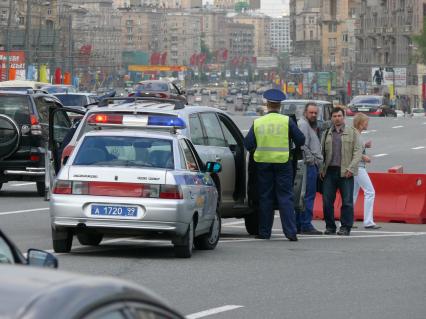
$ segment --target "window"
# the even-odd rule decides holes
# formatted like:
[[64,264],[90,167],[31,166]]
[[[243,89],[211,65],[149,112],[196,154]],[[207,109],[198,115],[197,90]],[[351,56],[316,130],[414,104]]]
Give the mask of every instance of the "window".
[[218,120],[216,115],[213,113],[202,113],[201,116],[201,120],[205,129],[206,137],[206,144],[210,146],[216,146],[225,147],[227,146],[221,129],[220,128],[220,124]]
[[14,258],[13,253],[9,245],[4,239],[0,237],[0,264],[13,264],[15,263],[15,259]]
[[194,145],[204,145],[204,141],[203,132],[200,120],[198,116],[199,115],[193,114],[195,115],[190,115],[189,120],[189,124],[191,140]]
[[328,26],[328,31],[331,32],[337,32],[337,24],[333,23],[329,23]]
[[225,139],[228,145],[236,145],[238,144],[230,130],[228,128],[225,121],[221,118],[220,117],[221,125],[222,129],[225,137]]
[[38,114],[39,114],[40,122],[43,123],[48,123],[49,109],[49,103],[43,98],[38,98],[34,100],[36,101],[35,102]]
[[185,166],[184,169],[187,169],[193,171],[197,171],[199,170],[196,159],[195,158],[191,150],[188,145],[188,143],[186,140],[182,139],[179,144],[180,144],[184,156],[184,160],[186,161],[183,162]]
[[313,40],[313,30],[310,30],[310,40]]

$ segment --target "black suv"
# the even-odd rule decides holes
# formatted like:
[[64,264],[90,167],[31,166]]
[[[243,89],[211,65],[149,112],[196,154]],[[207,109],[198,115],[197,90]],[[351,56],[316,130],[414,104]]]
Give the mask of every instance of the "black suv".
[[45,149],[48,139],[48,121],[49,107],[62,107],[60,101],[55,97],[39,91],[28,90],[27,92],[12,92],[0,91],[0,189],[2,184],[11,181],[29,181],[36,182],[37,191],[40,196],[44,196],[45,192]]

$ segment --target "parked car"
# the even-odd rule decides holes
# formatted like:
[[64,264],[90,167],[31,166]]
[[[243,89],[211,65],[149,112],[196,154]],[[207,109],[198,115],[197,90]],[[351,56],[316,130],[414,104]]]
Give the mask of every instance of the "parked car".
[[6,265],[0,265],[0,314],[2,318],[20,318],[43,319],[51,318],[72,319],[138,319],[153,318],[184,319],[184,317],[175,310],[168,306],[166,302],[148,290],[136,284],[114,278],[81,275],[62,271]]
[[[12,181],[23,181],[36,182],[37,193],[41,196],[45,196],[45,146],[48,140],[48,116],[50,107],[62,108],[62,105],[58,99],[51,95],[30,89],[29,92],[10,92],[0,91],[0,138],[0,189],[2,184]],[[63,124],[71,126],[71,122],[67,116],[60,119]],[[58,134],[62,131],[57,128]]]
[[[131,236],[137,233],[147,239],[170,239],[174,245],[176,257],[191,258],[193,246],[203,250],[213,250],[219,241],[221,224],[217,209],[218,193],[210,174],[218,174],[222,164],[213,162],[203,163],[191,142],[176,131],[186,127],[185,122],[173,116],[148,115],[145,121],[140,121],[141,117],[134,114],[121,115],[121,121],[114,115],[99,116],[99,113],[94,113],[87,119],[88,129],[94,129],[83,135],[76,145],[75,150],[61,170],[53,187],[50,200],[50,208],[53,248],[57,252],[62,253],[71,251],[74,234],[82,245],[98,246],[104,235]],[[111,125],[123,128],[111,130]]]
[[197,94],[196,96],[195,94],[195,98],[194,101],[197,102],[202,102],[203,98],[202,100],[202,96]]
[[231,96],[226,96],[225,98],[225,102],[228,103],[233,103],[234,102],[234,98]]
[[412,117],[425,117],[425,109],[421,108],[413,108],[411,114]]
[[164,80],[147,80],[145,81],[140,81],[134,88],[134,93],[129,94],[129,96],[134,96],[157,97],[167,99],[176,99],[181,101],[187,104],[187,99],[184,92],[182,91],[172,82]]
[[[41,90],[42,87],[46,85],[46,83],[34,81],[24,80],[12,80],[8,81],[4,81],[0,82],[0,91],[20,91],[27,92],[29,89],[34,90]],[[45,93],[49,93],[46,90]]]
[[[26,258],[22,253],[12,241],[12,240],[5,235],[0,228],[0,267],[4,266],[1,264],[9,264],[24,265],[41,267],[56,268],[58,267],[58,261],[56,257],[52,254],[48,252],[32,248],[27,251]],[[2,271],[0,268],[0,274]],[[2,313],[0,310],[0,316]]]
[[46,91],[50,94],[63,93],[75,93],[77,92],[76,88],[71,85],[57,84],[51,84],[47,85],[43,85],[41,88],[41,89]]
[[362,113],[366,114],[370,116],[389,117],[398,117],[394,109],[384,104],[384,100],[383,96],[375,95],[360,95],[354,97],[350,102],[346,110],[346,114],[349,116],[353,116],[357,113]]
[[248,95],[243,95],[242,99],[242,103],[245,105],[250,105],[251,101],[251,97]]
[[[132,114],[140,116],[141,120],[152,114],[167,116],[172,116],[183,119],[186,124],[186,128],[181,130],[182,135],[190,139],[203,162],[210,162],[221,161],[222,167],[222,172],[211,174],[219,193],[219,211],[222,218],[230,218],[241,217],[245,218],[247,232],[251,234],[256,234],[258,230],[257,208],[251,205],[252,200],[247,193],[247,172],[246,151],[244,147],[244,138],[239,128],[229,116],[221,110],[209,107],[195,106],[188,107],[171,100],[165,105],[159,98],[156,105],[153,100],[136,99],[122,104],[115,104],[103,107],[93,108],[86,113],[70,142],[67,146],[61,144],[61,139],[52,138],[51,151],[53,155],[50,166],[57,171],[48,176],[52,176],[59,171],[61,159],[56,157],[58,147],[64,148],[62,155],[62,161],[69,157],[75,147],[84,134],[95,129],[88,121],[97,115],[100,121],[112,116],[119,122],[123,115]],[[54,121],[56,116],[51,114],[51,125],[55,125]]]

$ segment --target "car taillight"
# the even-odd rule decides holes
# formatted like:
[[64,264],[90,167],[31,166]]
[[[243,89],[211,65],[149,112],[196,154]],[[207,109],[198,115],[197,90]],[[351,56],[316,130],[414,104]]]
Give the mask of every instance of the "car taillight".
[[72,183],[71,181],[57,180],[53,189],[53,194],[72,194]]
[[61,162],[63,163],[65,158],[70,156],[71,155],[73,150],[74,150],[75,146],[73,145],[68,144],[64,149],[62,153]]
[[161,185],[160,188],[160,192],[159,197],[163,199],[183,199],[183,195],[181,189],[179,185]]
[[114,114],[93,114],[89,116],[88,121],[89,124],[122,124],[123,122],[123,117],[122,115]]
[[40,160],[40,156],[38,155],[30,155],[30,161],[39,161]]
[[31,130],[31,134],[34,135],[42,135],[41,127],[37,119],[37,117],[33,114],[30,115]]

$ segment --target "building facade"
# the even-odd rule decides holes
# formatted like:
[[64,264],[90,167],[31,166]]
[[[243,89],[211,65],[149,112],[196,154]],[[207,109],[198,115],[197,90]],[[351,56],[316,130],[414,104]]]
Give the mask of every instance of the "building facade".
[[272,47],[276,53],[287,52],[291,52],[291,46],[290,23],[290,16],[284,16],[279,18],[271,18],[270,35],[270,42]]
[[247,61],[251,61],[251,58],[255,55],[254,48],[254,42],[255,28],[253,25],[245,24],[238,23],[228,22],[225,28],[226,48],[228,48],[228,61],[232,61],[233,59],[238,58],[245,57]]
[[292,55],[301,57],[302,56],[311,58],[312,68],[315,70],[321,70],[322,66],[321,51],[321,37],[320,20],[321,0],[290,0],[290,31],[293,50]]

